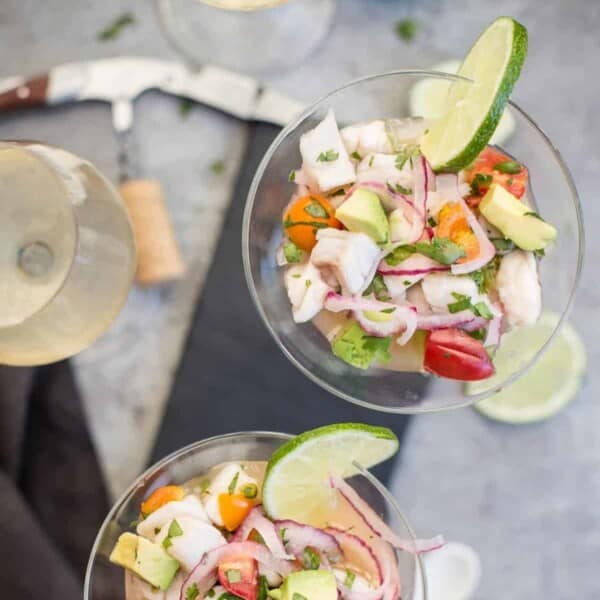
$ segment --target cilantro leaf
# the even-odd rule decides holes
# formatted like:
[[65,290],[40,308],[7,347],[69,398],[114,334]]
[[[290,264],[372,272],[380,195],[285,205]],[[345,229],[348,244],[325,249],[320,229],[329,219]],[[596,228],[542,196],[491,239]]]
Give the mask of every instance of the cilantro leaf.
[[434,237],[430,243],[420,242],[415,244],[416,252],[428,257],[442,264],[449,265],[453,264],[460,258],[465,257],[465,250],[460,246],[448,238],[442,238]]
[[136,23],[136,20],[134,16],[131,12],[126,12],[121,15],[97,34],[97,39],[102,42],[116,39],[126,27],[130,26]]

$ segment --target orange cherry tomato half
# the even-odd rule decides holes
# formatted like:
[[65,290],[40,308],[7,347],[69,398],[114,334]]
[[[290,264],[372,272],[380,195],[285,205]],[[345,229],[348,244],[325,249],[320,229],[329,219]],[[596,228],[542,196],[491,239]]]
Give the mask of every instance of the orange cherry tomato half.
[[431,331],[426,340],[424,362],[424,369],[436,375],[451,379],[465,381],[474,381],[489,378],[494,372],[494,366],[482,343],[461,330],[454,328]]
[[218,496],[218,501],[219,511],[225,527],[229,531],[233,531],[239,527],[254,506],[254,501],[240,494],[231,494],[225,493]]
[[478,240],[468,224],[464,210],[458,202],[451,204],[446,204],[440,211],[438,217],[439,221],[436,230],[436,236],[442,238],[448,238],[465,249],[466,256],[456,261],[460,263],[471,260],[479,254],[480,249]]
[[[528,172],[527,168],[499,150],[492,146],[487,146],[470,167],[466,170],[466,181],[473,186],[475,180],[475,188],[468,202],[471,206],[477,206],[480,200],[485,194],[492,183],[498,183],[504,187],[517,198],[521,198],[527,189],[528,177]],[[502,165],[508,163],[521,169],[516,172],[507,173],[502,171]],[[476,178],[479,173],[480,177]]]
[[232,559],[218,565],[218,579],[220,584],[230,593],[245,600],[257,600],[258,594],[258,569],[257,560],[246,556]]
[[159,487],[141,504],[141,513],[146,516],[150,514],[169,502],[182,500],[185,494],[185,493],[182,487],[174,485]]
[[286,211],[283,218],[283,227],[290,240],[303,251],[310,252],[316,244],[316,232],[322,228],[332,228],[341,229],[342,225],[335,217],[335,210],[326,197],[316,194],[310,194],[295,200]]

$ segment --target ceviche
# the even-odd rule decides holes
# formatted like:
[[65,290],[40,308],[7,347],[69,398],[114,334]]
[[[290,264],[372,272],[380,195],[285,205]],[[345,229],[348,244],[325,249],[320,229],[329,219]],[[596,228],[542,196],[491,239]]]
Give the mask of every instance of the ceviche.
[[[125,595],[128,600],[192,600],[210,598],[217,600],[265,600],[269,598],[285,600],[396,600],[400,598],[401,586],[396,551],[419,553],[436,549],[444,543],[440,536],[430,540],[400,539],[337,471],[348,471],[348,444],[372,444],[374,451],[361,452],[372,462],[387,458],[397,447],[397,441],[390,430],[358,424],[342,424],[320,428],[294,438],[277,450],[270,463],[240,460],[221,464],[181,485],[167,485],[154,490],[140,506],[140,519],[133,531],[121,534],[110,556],[110,561],[125,568]],[[316,490],[299,510],[289,496],[290,487],[302,486],[305,477],[311,477],[305,488]],[[314,458],[315,448],[321,452],[330,469],[324,482],[322,468]],[[347,454],[341,461],[330,448],[339,441]],[[313,517],[298,520],[310,504]],[[304,466],[301,473],[292,464],[299,459]]]
[[[401,370],[423,371],[458,380],[482,380],[494,374],[493,354],[506,330],[535,322],[541,313],[541,289],[538,277],[538,262],[558,232],[536,212],[526,164],[495,146],[488,145],[508,97],[506,82],[513,83],[519,73],[513,70],[477,87],[448,90],[449,109],[444,118],[433,122],[419,117],[382,119],[340,126],[333,111],[300,139],[301,168],[292,171],[289,178],[295,188],[282,216],[283,241],[277,255],[278,264],[285,268],[284,281],[295,323],[311,322],[328,338],[333,354],[353,366],[364,370],[372,366]],[[473,70],[472,57],[481,55],[491,38],[512,32],[511,63],[523,64],[526,30],[512,19],[501,18],[484,32],[462,65]],[[466,128],[465,106],[481,111],[481,120]],[[492,91],[486,96],[481,90],[488,85]]]

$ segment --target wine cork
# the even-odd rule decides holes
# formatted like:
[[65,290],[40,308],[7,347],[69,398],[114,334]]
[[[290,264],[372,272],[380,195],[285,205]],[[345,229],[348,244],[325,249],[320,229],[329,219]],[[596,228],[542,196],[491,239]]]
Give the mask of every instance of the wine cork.
[[155,180],[129,180],[120,185],[120,193],[127,207],[132,224],[137,247],[137,264],[136,281],[141,285],[148,286],[162,283],[181,277],[185,270],[165,204],[160,183]]

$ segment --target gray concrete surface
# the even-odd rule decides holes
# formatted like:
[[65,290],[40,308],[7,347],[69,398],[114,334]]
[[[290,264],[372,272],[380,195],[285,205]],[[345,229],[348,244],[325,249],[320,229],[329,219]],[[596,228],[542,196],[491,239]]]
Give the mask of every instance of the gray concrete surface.
[[[514,97],[550,135],[571,168],[582,198],[588,234],[586,268],[572,320],[582,333],[588,349],[590,369],[579,400],[546,424],[515,428],[487,421],[469,409],[416,418],[404,447],[401,466],[393,490],[419,534],[442,531],[450,539],[468,542],[482,555],[484,578],[476,599],[542,600],[600,599],[600,581],[596,574],[600,543],[600,436],[596,435],[600,421],[598,361],[600,351],[599,290],[597,282],[600,241],[594,230],[600,223],[600,206],[596,197],[600,168],[598,111],[600,42],[600,3],[596,0],[506,0],[501,4],[487,0],[340,0],[337,19],[328,40],[308,62],[270,81],[275,87],[307,101],[352,77],[398,67],[425,67],[441,59],[463,54],[476,33],[499,13],[514,15],[530,29],[530,50],[526,70]],[[186,280],[166,290],[135,291],[115,326],[96,344],[77,358],[78,372],[96,442],[113,493],[118,493],[143,466],[159,422],[192,308],[207,269],[245,141],[245,126],[206,108],[196,107],[185,122],[177,112],[177,101],[153,94],[143,97],[136,109],[136,132],[145,173],[161,178],[190,270]],[[109,3],[64,0],[47,4],[28,0],[4,0],[0,6],[0,76],[36,72],[63,61],[124,53],[174,57],[161,35],[152,3],[113,0]],[[116,151],[107,108],[93,104],[0,119],[0,138],[31,137],[57,143],[89,159],[110,176],[116,176]],[[124,10],[133,10],[139,23],[114,42],[101,44],[94,39],[98,30]],[[403,44],[393,34],[393,24],[407,14],[419,20],[422,28],[413,44]],[[226,159],[226,173],[216,177],[207,167],[216,159]]]

